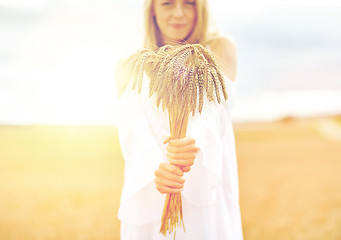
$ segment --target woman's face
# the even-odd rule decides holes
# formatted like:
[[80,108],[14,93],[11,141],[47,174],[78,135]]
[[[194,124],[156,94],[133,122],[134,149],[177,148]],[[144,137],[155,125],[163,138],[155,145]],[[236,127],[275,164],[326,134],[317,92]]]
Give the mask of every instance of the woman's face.
[[190,34],[194,28],[196,23],[196,4],[195,0],[154,0],[153,4],[156,21],[161,33],[163,42],[166,44],[175,44],[187,38]]

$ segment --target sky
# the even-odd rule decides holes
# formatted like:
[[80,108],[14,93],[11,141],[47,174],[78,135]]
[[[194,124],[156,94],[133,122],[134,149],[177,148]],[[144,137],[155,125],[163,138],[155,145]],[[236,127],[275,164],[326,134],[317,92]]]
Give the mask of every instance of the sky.
[[[116,115],[116,94],[114,76],[114,69],[118,59],[128,56],[141,46],[142,28],[142,0],[127,1],[91,0],[81,1],[71,0],[44,0],[18,1],[0,0],[0,124],[87,124],[110,125],[115,123]],[[238,72],[237,76],[238,92],[233,115],[234,120],[238,122],[257,121],[269,121],[288,116],[309,116],[341,113],[341,71],[340,67],[341,45],[341,9],[339,1],[249,1],[211,1],[211,10],[216,27],[236,41],[238,53]]]

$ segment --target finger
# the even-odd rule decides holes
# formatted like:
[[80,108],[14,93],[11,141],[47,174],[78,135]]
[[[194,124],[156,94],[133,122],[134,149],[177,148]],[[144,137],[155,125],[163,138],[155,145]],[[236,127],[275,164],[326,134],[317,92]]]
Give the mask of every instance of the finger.
[[163,186],[156,186],[157,189],[160,193],[165,194],[174,193],[178,193],[184,190],[182,189],[176,189]]
[[163,139],[163,143],[165,144],[169,143],[170,137],[171,136],[164,136]]
[[197,152],[181,153],[175,153],[167,152],[167,154],[166,155],[168,159],[175,160],[193,160],[195,159],[197,154],[195,153]]
[[174,146],[183,146],[191,144],[195,144],[195,140],[194,139],[189,137],[184,137],[186,138],[179,139],[175,139],[169,140],[169,145]]
[[189,172],[191,169],[191,167],[189,166],[183,166],[182,169],[183,172]]
[[184,178],[181,177],[175,174],[165,171],[159,169],[157,170],[156,170],[154,174],[156,178],[161,179],[168,180],[166,181],[176,182],[180,184],[184,184],[185,181]]
[[163,178],[157,177],[154,179],[154,183],[155,182],[157,186],[162,186],[176,189],[180,189],[184,187],[184,184],[182,183],[180,183],[173,181],[168,180]]
[[160,164],[159,169],[160,170],[165,171],[163,172],[168,172],[168,173],[176,175],[181,177],[182,175],[183,177],[183,173],[182,171],[179,167],[175,166],[174,165],[169,163],[170,162],[164,162]]
[[183,167],[189,167],[193,165],[194,164],[194,160],[177,160],[169,159],[169,162],[172,164],[177,165]]
[[167,147],[167,151],[169,152],[176,153],[193,152],[198,152],[199,150],[199,148],[194,145],[196,144],[192,144],[183,146],[174,146],[169,144]]

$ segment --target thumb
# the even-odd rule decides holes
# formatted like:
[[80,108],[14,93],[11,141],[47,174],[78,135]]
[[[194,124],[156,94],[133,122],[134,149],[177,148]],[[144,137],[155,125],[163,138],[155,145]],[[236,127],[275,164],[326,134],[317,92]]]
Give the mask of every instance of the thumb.
[[163,143],[165,144],[169,143],[170,139],[170,136],[164,136],[163,139]]

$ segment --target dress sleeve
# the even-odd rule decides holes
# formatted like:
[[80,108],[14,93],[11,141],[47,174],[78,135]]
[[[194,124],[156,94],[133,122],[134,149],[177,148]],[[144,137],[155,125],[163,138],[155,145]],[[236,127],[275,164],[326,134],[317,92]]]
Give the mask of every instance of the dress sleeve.
[[143,110],[144,109],[142,96],[131,90],[126,90],[121,97],[119,103],[119,117],[118,124],[119,140],[123,156],[125,161],[124,182],[118,216],[121,221],[137,225],[156,220],[161,219],[162,209],[164,201],[164,196],[157,191],[153,182],[154,176],[154,172],[162,161],[164,161],[164,155],[162,150],[156,141]]
[[221,183],[222,178],[224,161],[229,161],[229,158],[235,158],[235,149],[234,136],[230,112],[232,106],[235,89],[235,83],[225,77],[226,86],[228,95],[228,100],[219,104],[210,104],[206,103],[206,107],[201,114],[190,119],[188,126],[187,135],[195,139],[196,143],[200,150],[190,172],[185,175],[186,182],[183,193],[184,197],[193,204],[201,207],[210,206],[216,202],[217,190],[218,187]]

